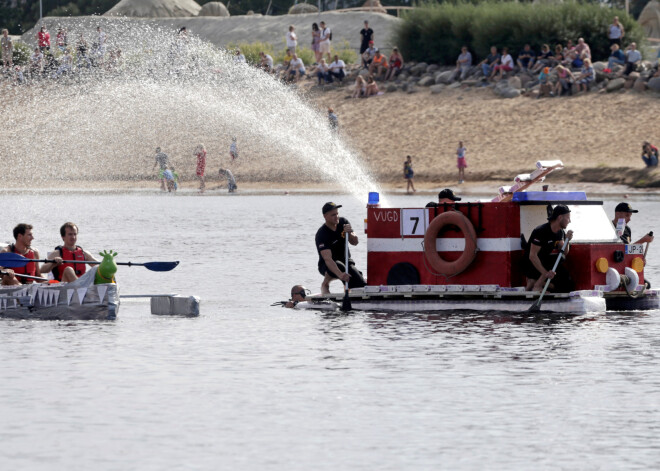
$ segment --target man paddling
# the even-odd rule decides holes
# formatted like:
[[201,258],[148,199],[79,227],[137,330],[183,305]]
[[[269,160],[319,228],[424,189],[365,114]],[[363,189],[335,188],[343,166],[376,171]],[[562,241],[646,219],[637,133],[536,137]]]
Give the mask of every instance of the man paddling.
[[52,270],[54,278],[63,282],[71,282],[76,280],[86,272],[87,264],[83,263],[64,263],[63,261],[97,261],[90,253],[82,249],[80,246],[76,245],[77,241],[78,229],[77,225],[71,222],[67,222],[60,227],[60,234],[63,241],[63,245],[56,247],[54,251],[48,254],[48,259],[55,261],[50,263],[45,263],[42,267],[42,271],[46,273]]
[[330,294],[329,284],[334,278],[349,283],[349,288],[364,287],[366,283],[361,272],[357,270],[349,252],[349,273],[346,273],[345,258],[345,233],[347,233],[350,245],[358,245],[358,238],[347,219],[339,217],[338,209],[343,206],[329,202],[323,205],[322,211],[325,222],[318,230],[315,237],[316,245],[319,255],[318,270],[324,277],[321,287],[321,294]]
[[[571,283],[570,278],[563,264],[558,265],[557,272],[551,271],[557,256],[553,256],[551,252],[555,249],[561,250],[565,243],[573,238],[573,230],[564,231],[570,222],[570,210],[566,205],[560,204],[555,206],[547,222],[535,228],[530,237],[529,243],[525,250],[525,272],[527,279],[526,290],[540,291],[548,278],[554,281],[550,284],[549,288],[561,292],[567,292],[571,290]],[[570,247],[566,248],[564,255],[568,254]]]
[[[39,252],[30,246],[34,238],[32,230],[34,226],[23,223],[16,226],[13,230],[13,235],[16,242],[3,248],[0,253],[16,253],[21,255],[28,259],[39,259]],[[41,269],[38,262],[30,262],[23,267],[4,270],[5,274],[2,275],[2,285],[17,285],[31,283],[35,280],[16,276],[22,274],[32,276],[41,277]]]
[[[639,211],[634,209],[627,203],[623,202],[616,205],[614,219],[612,222],[617,231],[619,229],[617,226],[620,220],[623,220],[621,232],[619,235],[622,241],[626,244],[632,244],[632,237],[631,230],[627,225],[630,221],[633,213],[637,213]],[[635,242],[635,244],[650,243],[655,239],[650,233],[643,236],[642,238]]]

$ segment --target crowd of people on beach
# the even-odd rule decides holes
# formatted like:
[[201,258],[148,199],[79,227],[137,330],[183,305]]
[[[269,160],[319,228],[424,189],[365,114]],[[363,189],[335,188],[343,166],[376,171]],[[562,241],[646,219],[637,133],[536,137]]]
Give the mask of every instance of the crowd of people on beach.
[[[531,86],[538,84],[540,89],[539,98],[545,96],[553,97],[573,94],[573,87],[575,83],[578,93],[588,91],[595,82],[596,76],[591,49],[583,38],[578,38],[576,45],[569,38],[565,45],[557,44],[552,49],[549,44],[543,44],[538,52],[529,44],[525,44],[516,57],[515,63],[508,47],[503,47],[500,52],[496,46],[492,46],[487,57],[477,64],[473,64],[473,58],[467,46],[463,46],[457,60],[453,79],[464,80],[476,73],[481,75],[483,81],[491,82],[500,80],[512,73],[524,73],[533,77]],[[640,69],[642,55],[633,41],[622,50],[622,42],[625,36],[625,30],[616,15],[607,30],[611,53],[607,60],[607,67],[602,71],[612,77],[627,76]],[[656,63],[654,76],[660,76],[660,72]]]
[[51,36],[45,24],[39,30],[36,35],[36,45],[29,57],[28,63],[22,66],[13,63],[14,44],[6,29],[2,30],[2,45],[3,75],[11,77],[18,85],[41,79],[56,79],[64,75],[69,75],[77,71],[96,69],[108,72],[115,70],[123,64],[122,50],[118,48],[107,48],[108,36],[101,26],[97,26],[91,46],[83,32],[78,33],[74,41],[70,43],[68,33],[65,28],[59,28],[52,45]]

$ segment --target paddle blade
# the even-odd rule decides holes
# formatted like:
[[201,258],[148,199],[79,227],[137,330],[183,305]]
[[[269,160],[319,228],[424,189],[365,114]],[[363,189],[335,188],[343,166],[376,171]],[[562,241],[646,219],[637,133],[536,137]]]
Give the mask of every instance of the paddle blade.
[[5,253],[0,253],[0,266],[7,268],[18,268],[26,266],[29,262],[29,260],[21,255],[11,252]]
[[348,290],[346,290],[345,293],[342,303],[341,310],[345,312],[353,310],[352,309],[352,307],[350,299]]
[[148,270],[152,271],[161,272],[170,271],[177,267],[180,262],[179,261],[169,262],[165,262],[162,261],[158,262],[148,262],[143,264]]

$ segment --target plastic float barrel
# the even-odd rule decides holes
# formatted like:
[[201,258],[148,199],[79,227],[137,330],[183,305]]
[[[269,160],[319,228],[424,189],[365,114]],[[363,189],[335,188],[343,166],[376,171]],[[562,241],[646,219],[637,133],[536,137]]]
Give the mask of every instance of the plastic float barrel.
[[[458,211],[448,211],[437,216],[429,225],[424,237],[424,251],[426,259],[431,267],[439,274],[446,276],[452,276],[460,273],[466,270],[475,259],[477,251],[477,239],[476,232],[473,225],[467,217]],[[457,226],[464,235],[465,243],[465,247],[460,257],[454,261],[446,261],[439,254],[436,247],[436,241],[439,233],[446,225],[452,225]]]

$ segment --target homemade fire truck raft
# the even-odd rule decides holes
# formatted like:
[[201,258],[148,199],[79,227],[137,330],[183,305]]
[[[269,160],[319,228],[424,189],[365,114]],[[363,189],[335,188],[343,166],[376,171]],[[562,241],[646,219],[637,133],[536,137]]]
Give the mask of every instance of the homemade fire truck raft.
[[[643,244],[623,244],[603,207],[603,201],[589,201],[584,192],[524,191],[531,185],[542,180],[553,171],[564,167],[561,161],[540,161],[532,174],[517,176],[513,186],[500,188],[498,196],[490,201],[445,204],[423,208],[381,208],[376,204],[369,204],[365,221],[368,287],[351,289],[348,296],[353,310],[411,312],[461,310],[527,312],[542,294],[537,291],[526,291],[523,264],[525,238],[529,236],[534,228],[547,220],[549,206],[567,204],[571,211],[571,222],[568,228],[575,232],[565,262],[576,290],[566,293],[544,292],[541,310],[565,314],[599,313],[615,310],[648,310],[660,308],[660,294],[644,281],[645,252]],[[295,306],[300,309],[336,310],[340,308],[345,297],[343,293],[310,296]]]

